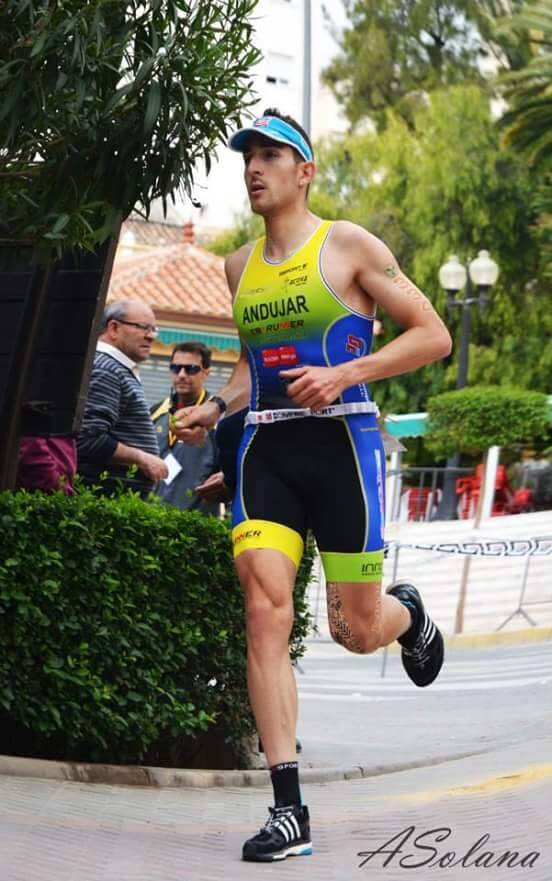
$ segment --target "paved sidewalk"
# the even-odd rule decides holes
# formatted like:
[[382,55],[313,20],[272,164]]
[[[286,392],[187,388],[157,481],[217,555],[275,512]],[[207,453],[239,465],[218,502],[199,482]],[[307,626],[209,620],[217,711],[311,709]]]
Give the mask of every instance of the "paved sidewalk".
[[[538,748],[530,765],[520,749],[497,756],[379,778],[303,787],[313,818],[314,856],[288,860],[277,867],[242,863],[239,858],[242,841],[256,830],[264,818],[270,798],[269,789],[154,790],[0,777],[0,878],[4,881],[245,881],[269,877],[339,881],[368,877],[373,881],[445,879],[526,879],[549,881],[552,877],[552,765],[539,761]],[[507,850],[519,852],[518,868],[489,868],[472,864],[487,850],[497,859]],[[446,852],[454,851],[458,863],[485,833],[491,837],[459,865],[447,868],[425,865],[431,858],[451,861]],[[387,852],[407,838],[410,825],[416,828],[396,855],[377,853],[361,868],[365,855],[386,846]],[[400,859],[420,866],[413,870],[400,867]],[[413,838],[424,834],[417,848]],[[550,751],[550,742],[541,748]]]

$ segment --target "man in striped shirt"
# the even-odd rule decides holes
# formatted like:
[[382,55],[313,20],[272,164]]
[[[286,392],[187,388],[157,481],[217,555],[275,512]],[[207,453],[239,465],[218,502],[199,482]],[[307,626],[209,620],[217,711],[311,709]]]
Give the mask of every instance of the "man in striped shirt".
[[[153,341],[157,334],[154,314],[150,307],[137,300],[126,300],[112,303],[106,308],[90,381],[86,406],[77,442],[78,471],[87,485],[101,485],[106,493],[111,494],[120,486],[138,491],[144,498],[152,490],[155,482],[164,479],[168,473],[167,464],[160,458],[157,438],[137,369],[139,364],[149,357]],[[133,465],[135,473],[128,477],[128,471]],[[105,471],[108,475],[107,479],[100,479]]]

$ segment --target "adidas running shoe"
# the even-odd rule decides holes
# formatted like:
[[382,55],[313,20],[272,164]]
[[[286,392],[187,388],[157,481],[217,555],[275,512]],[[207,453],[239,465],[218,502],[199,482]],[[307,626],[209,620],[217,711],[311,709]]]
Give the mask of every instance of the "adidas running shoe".
[[419,687],[424,687],[432,683],[438,675],[442,666],[444,658],[444,641],[442,635],[425,610],[421,597],[418,591],[413,585],[399,581],[387,588],[387,593],[395,597],[411,611],[413,622],[413,633],[408,632],[398,639],[402,647],[401,654],[403,666],[410,679]]
[[277,808],[269,808],[269,819],[259,833],[246,841],[244,845],[242,854],[243,860],[250,861],[267,862],[285,859],[289,856],[295,856],[312,854],[312,849],[308,808],[304,806],[291,805]]

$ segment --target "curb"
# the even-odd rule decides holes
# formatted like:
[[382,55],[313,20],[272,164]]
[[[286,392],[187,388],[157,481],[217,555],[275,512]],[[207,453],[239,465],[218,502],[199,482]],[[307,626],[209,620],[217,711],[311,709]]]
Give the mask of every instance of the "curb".
[[[5,755],[0,755],[0,775],[62,781],[76,783],[165,788],[170,787],[193,788],[269,786],[270,778],[267,770],[202,770],[65,762]],[[374,777],[437,765],[481,754],[489,750],[479,750],[474,752],[461,753],[409,762],[384,765],[331,768],[301,768],[301,782],[320,784]],[[552,640],[552,627],[533,627],[520,630],[467,635],[453,635],[445,639],[447,649],[474,649],[502,645],[516,645],[541,641]],[[313,646],[332,643],[331,639],[319,638],[308,642]],[[399,647],[393,645],[388,650],[394,653]]]
[[472,649],[496,646],[512,646],[544,641],[552,640],[552,626],[536,626],[517,630],[505,631],[496,631],[489,633],[452,635],[445,639],[446,646],[451,649]]
[[[448,635],[444,635],[446,649],[477,649],[498,646],[514,646],[552,640],[552,626],[536,626],[517,630],[483,633]],[[309,648],[314,648],[318,645],[329,645],[333,643],[331,637],[325,635],[318,637],[310,637],[307,641],[307,654]],[[392,654],[398,654],[401,648],[396,642],[384,649],[378,649],[378,653],[386,651]]]
[[[195,788],[267,786],[271,783],[268,770],[194,770],[136,766],[62,762],[4,755],[0,755],[0,775],[62,781],[62,782],[157,788]],[[438,765],[482,754],[489,750],[480,750],[402,763],[392,763],[388,765],[366,766],[355,765],[349,768],[302,768],[301,773],[301,783],[321,784],[375,777]]]

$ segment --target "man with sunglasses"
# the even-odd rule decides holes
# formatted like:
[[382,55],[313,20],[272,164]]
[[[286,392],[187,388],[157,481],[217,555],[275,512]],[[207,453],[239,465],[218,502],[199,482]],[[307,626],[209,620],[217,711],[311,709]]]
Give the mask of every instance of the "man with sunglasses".
[[79,434],[77,439],[78,471],[85,483],[98,486],[108,495],[120,488],[131,488],[145,497],[153,490],[155,483],[168,475],[167,465],[160,456],[157,438],[138,372],[138,365],[148,359],[157,331],[154,313],[150,307],[138,300],[124,300],[109,304],[105,311],[90,380],[87,401]]
[[208,395],[203,387],[210,370],[211,352],[202,342],[192,341],[178,344],[173,349],[169,366],[171,387],[170,395],[152,408],[152,417],[156,432],[162,459],[170,466],[169,477],[157,483],[155,491],[165,502],[181,509],[199,510],[203,513],[217,515],[219,507],[218,503],[201,499],[194,489],[218,470],[214,431],[201,430],[203,435],[199,439],[199,446],[192,446],[177,439],[171,427],[172,416],[178,409],[203,403]]

